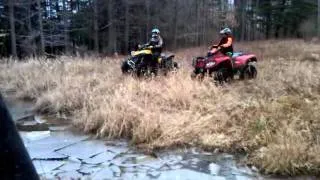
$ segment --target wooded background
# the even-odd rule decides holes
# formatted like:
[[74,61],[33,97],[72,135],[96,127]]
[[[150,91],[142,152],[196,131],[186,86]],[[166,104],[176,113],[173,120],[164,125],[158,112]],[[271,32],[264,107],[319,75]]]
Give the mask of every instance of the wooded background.
[[217,36],[220,29],[224,27],[229,27],[233,30],[236,41],[249,41],[276,38],[305,38],[320,37],[320,0],[157,0],[33,0],[0,0],[0,57],[12,56],[21,58],[49,54],[71,54],[98,53],[109,55],[116,53],[126,54],[136,43],[144,43],[149,39],[151,28],[159,28],[164,39],[166,49],[173,49],[210,44]]

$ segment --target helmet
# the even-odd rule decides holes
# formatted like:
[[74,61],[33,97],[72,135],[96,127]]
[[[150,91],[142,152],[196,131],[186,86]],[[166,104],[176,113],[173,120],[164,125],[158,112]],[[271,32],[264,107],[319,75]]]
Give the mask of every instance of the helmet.
[[160,30],[156,28],[152,30],[152,33],[159,34],[160,34]]
[[219,34],[231,34],[232,32],[230,28],[225,28],[219,32],[221,33]]

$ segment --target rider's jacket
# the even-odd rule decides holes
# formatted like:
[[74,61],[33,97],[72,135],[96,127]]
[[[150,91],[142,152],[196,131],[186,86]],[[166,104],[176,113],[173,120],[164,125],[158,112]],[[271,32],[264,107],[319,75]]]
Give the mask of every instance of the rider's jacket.
[[153,52],[161,53],[162,52],[163,44],[164,44],[163,41],[162,37],[159,35],[155,37],[152,37],[148,44],[148,45],[153,46]]
[[223,54],[232,53],[233,53],[233,37],[229,35],[227,36],[222,38],[219,43],[218,46],[222,47],[221,51]]

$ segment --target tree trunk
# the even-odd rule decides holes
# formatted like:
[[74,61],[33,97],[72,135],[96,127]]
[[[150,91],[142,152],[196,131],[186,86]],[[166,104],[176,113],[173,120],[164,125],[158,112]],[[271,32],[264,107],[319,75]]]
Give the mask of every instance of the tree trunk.
[[173,35],[174,37],[173,44],[173,48],[176,49],[177,47],[177,43],[178,27],[178,4],[179,6],[178,2],[179,4],[178,0],[175,0],[174,11],[174,15],[173,19],[174,18],[173,22],[174,26],[174,31]]
[[11,53],[13,57],[17,57],[17,53],[16,40],[15,23],[14,10],[14,6],[15,0],[8,0],[9,2],[9,13],[10,27],[11,43]]
[[94,51],[98,53],[99,51],[99,41],[98,37],[99,33],[98,30],[99,32],[98,21],[98,4],[97,0],[94,0],[93,3],[93,17],[94,33],[93,37],[94,39]]
[[[208,16],[204,16],[206,17],[203,17],[202,30],[202,36],[201,45],[205,44],[206,43],[207,35],[207,30],[206,32],[207,26],[207,22]],[[205,14],[209,14],[207,10],[207,6],[208,8],[206,1],[204,0],[202,4],[203,9],[202,13]]]
[[125,25],[124,40],[125,46],[124,44],[125,50],[124,48],[126,54],[127,52],[128,54],[129,48],[129,30],[130,26],[129,22],[130,18],[129,17],[129,0],[126,0],[125,3]]
[[45,51],[45,47],[44,38],[43,30],[42,15],[42,9],[41,5],[40,0],[37,0],[38,12],[39,10],[38,15],[39,30],[40,36],[40,55],[43,55]]
[[146,39],[147,41],[149,37],[150,25],[150,0],[145,0],[146,12],[146,17],[147,15],[146,20]]
[[200,32],[201,20],[200,22],[201,14],[200,9],[201,5],[200,7],[201,0],[197,0],[196,2],[195,0],[196,6],[196,14],[197,12],[196,18],[197,16],[196,23],[196,46],[199,46],[200,44]]
[[320,38],[320,0],[318,0],[318,38]]
[[253,22],[254,24],[254,40],[258,39],[259,41],[260,39],[260,34],[259,29],[255,26],[259,25],[258,21],[256,21],[256,19],[259,13],[258,11],[259,11],[260,4],[260,0],[256,0],[255,9],[255,19],[254,17],[255,21]]
[[114,26],[113,17],[113,0],[108,0],[108,21],[109,25],[108,32],[108,54],[110,54],[110,55],[116,51],[116,39],[117,39],[115,34],[116,34]]
[[[271,29],[272,28],[271,15],[271,13],[273,12],[269,11],[266,13],[266,27],[265,34],[265,38],[268,39],[270,38]],[[270,9],[271,5],[272,7],[271,0],[267,0],[267,4],[268,3],[267,5]]]
[[284,9],[285,11],[285,6],[286,0],[282,0],[282,2],[281,2],[278,14],[278,19],[279,19],[276,25],[275,30],[275,38],[278,39],[280,35],[280,31],[281,27],[285,26],[285,17],[283,15]]
[[65,52],[66,53],[70,52],[69,51],[69,40],[68,25],[68,11],[66,5],[67,1],[65,0],[63,0],[63,16],[64,30],[63,34],[64,38]]
[[32,25],[31,18],[32,14],[31,11],[31,7],[32,3],[30,2],[28,3],[27,12],[27,20],[28,34],[29,32],[28,36],[29,36],[28,40],[30,44],[30,47],[28,49],[31,51],[29,52],[32,57],[36,56],[35,55],[35,50],[37,50],[33,47],[35,47],[34,44],[33,30]]
[[246,16],[246,13],[245,6],[246,8],[245,1],[243,0],[241,2],[240,8],[241,6],[241,39],[240,37],[241,41],[244,41],[245,40],[246,28],[246,18],[245,20]]

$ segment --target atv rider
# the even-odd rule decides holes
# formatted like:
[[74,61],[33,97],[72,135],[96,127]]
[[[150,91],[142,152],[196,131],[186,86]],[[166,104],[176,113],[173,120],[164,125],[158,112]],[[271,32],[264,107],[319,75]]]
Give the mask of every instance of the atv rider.
[[152,50],[152,65],[154,69],[155,73],[156,72],[160,63],[159,58],[161,56],[163,45],[164,44],[163,41],[162,37],[160,35],[160,30],[156,28],[152,30],[152,36],[150,40],[146,45],[146,46],[150,46]]
[[153,59],[157,60],[160,56],[162,51],[163,45],[163,40],[161,36],[160,35],[160,30],[158,29],[153,29],[152,32],[152,36],[149,42],[148,41],[148,46],[152,46]]
[[210,51],[208,54],[208,56],[211,56],[216,50],[213,48],[217,48],[217,50],[219,50],[224,54],[229,56],[232,57],[233,53],[233,40],[232,33],[231,29],[227,28],[225,28],[219,32],[222,37],[218,45],[215,45],[211,46]]

